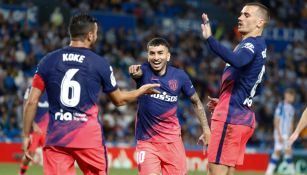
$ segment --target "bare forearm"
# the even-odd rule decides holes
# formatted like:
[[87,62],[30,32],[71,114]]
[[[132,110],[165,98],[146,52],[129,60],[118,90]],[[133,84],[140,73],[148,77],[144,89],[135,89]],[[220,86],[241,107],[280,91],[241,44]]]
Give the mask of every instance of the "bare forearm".
[[126,105],[126,104],[131,102],[136,101],[136,100],[141,93],[139,89],[135,90],[129,91],[123,91],[119,92],[121,93],[121,98],[116,105],[119,106]]
[[307,108],[306,108],[303,113],[299,122],[295,130],[296,133],[299,133],[306,127],[307,123]]
[[30,133],[30,132],[33,122],[36,112],[37,106],[37,104],[32,102],[31,102],[27,102],[25,105],[23,113],[23,135],[24,137],[28,137]]

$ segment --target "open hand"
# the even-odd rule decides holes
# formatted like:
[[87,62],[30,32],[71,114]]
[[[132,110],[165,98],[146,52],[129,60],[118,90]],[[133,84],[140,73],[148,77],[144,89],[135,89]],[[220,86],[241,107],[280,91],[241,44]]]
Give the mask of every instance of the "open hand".
[[208,14],[203,13],[202,16],[203,23],[201,24],[202,34],[205,39],[208,39],[212,34],[210,23],[209,19],[207,15]]
[[28,135],[28,137],[23,137],[23,144],[22,148],[24,152],[24,154],[27,160],[28,159],[32,161],[35,160],[33,158],[30,154],[28,149],[31,141],[31,139]]
[[198,142],[201,141],[203,142],[204,146],[208,145],[211,137],[211,132],[209,128],[207,129],[206,129],[200,137],[199,136]]

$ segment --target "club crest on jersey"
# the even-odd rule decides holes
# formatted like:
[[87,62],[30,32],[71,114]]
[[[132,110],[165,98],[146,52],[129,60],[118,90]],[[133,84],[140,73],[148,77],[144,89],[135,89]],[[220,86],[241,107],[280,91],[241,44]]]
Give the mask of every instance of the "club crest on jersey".
[[241,48],[247,48],[249,50],[253,53],[254,53],[254,45],[251,43],[245,43],[243,47]]
[[178,85],[177,80],[169,80],[168,83],[171,90],[176,91],[178,87]]

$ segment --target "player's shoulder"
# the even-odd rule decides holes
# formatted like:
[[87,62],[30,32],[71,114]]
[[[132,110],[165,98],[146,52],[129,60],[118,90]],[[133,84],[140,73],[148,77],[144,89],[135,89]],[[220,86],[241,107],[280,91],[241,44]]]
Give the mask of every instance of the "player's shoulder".
[[258,46],[262,47],[266,47],[266,44],[264,38],[262,36],[259,36],[255,37],[249,37],[244,40],[244,43],[250,43],[254,45],[258,45],[256,46],[260,47]]
[[147,62],[145,62],[141,64],[141,67],[144,69],[150,69],[150,64]]
[[186,77],[187,75],[187,74],[183,69],[176,67],[172,65],[168,65],[168,70],[170,74],[176,75],[180,77]]
[[276,107],[279,108],[283,105],[283,102],[281,101],[279,102],[278,102]]
[[262,36],[259,36],[255,37],[249,37],[243,40],[242,40],[241,44],[242,48],[246,48],[250,50],[254,53],[256,51],[262,51],[265,47],[266,49],[266,46],[264,38]]
[[52,60],[54,56],[59,55],[62,49],[56,49],[56,50],[49,52],[42,58],[42,61]]

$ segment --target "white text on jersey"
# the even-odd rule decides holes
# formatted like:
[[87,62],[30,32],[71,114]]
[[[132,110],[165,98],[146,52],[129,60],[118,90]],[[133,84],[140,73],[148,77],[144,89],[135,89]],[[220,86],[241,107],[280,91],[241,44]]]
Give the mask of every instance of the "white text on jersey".
[[56,112],[55,115],[55,120],[68,121],[73,121],[71,120],[86,122],[88,119],[86,115],[87,114],[75,113],[67,112],[63,113],[63,111],[61,108],[60,112]]
[[83,63],[85,57],[84,55],[74,54],[70,53],[70,54],[65,53],[67,54],[63,54],[63,61],[75,61],[81,63]]
[[149,96],[151,97],[165,101],[170,102],[176,102],[177,100],[177,96],[171,96],[166,94],[166,92],[161,93],[163,94],[153,94]]

